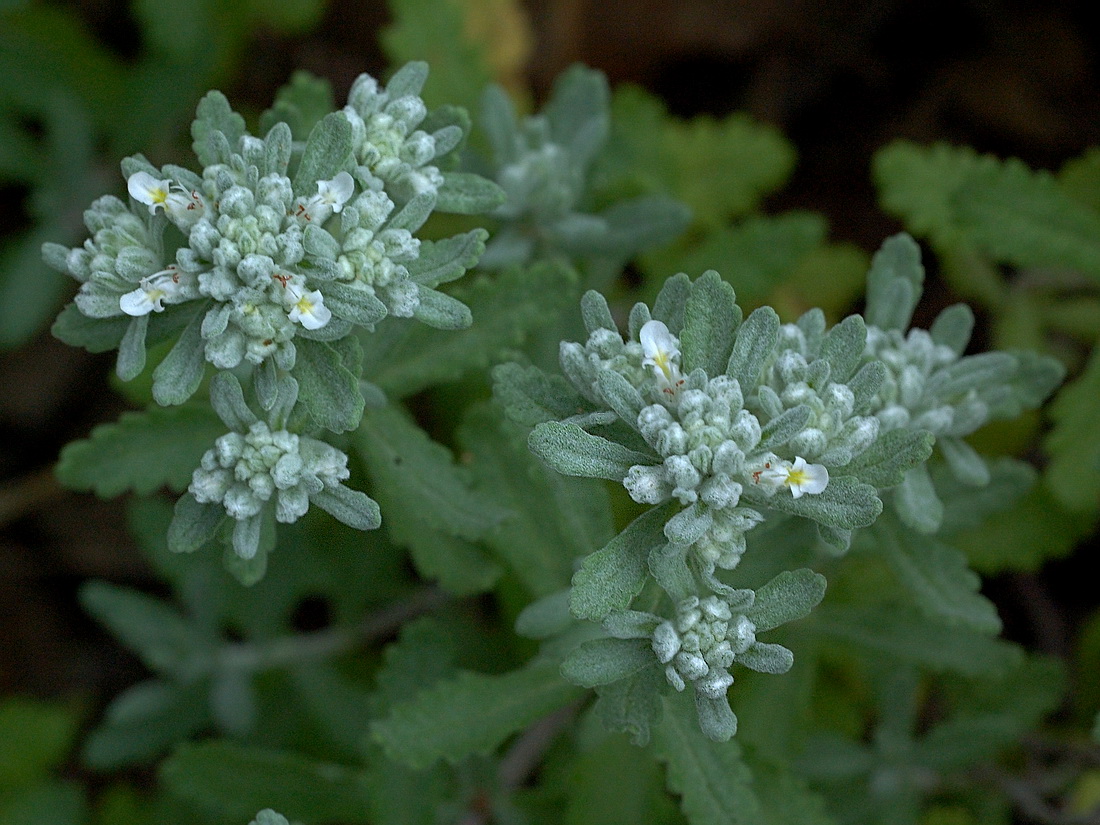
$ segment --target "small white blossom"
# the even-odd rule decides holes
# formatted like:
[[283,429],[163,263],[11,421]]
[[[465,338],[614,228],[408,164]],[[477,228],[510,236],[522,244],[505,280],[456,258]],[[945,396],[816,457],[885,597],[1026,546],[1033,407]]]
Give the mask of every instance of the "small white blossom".
[[317,180],[317,193],[300,204],[298,214],[310,221],[324,222],[332,213],[339,213],[354,193],[354,179],[348,172],[342,171],[330,180]]
[[676,387],[682,380],[676,359],[680,356],[678,341],[670,332],[664,322],[652,320],[644,324],[639,332],[639,338],[643,351],[643,366],[651,367],[658,380],[668,388]]
[[164,302],[178,303],[189,297],[185,282],[186,276],[178,271],[175,266],[140,280],[138,288],[121,296],[119,300],[119,307],[125,314],[136,317],[164,310]]
[[286,297],[290,309],[288,317],[290,321],[300,323],[305,329],[314,330],[324,327],[331,320],[332,312],[324,306],[322,293],[317,290],[307,292],[300,286],[291,284],[286,287]]
[[796,500],[804,494],[820,494],[828,486],[829,476],[827,468],[820,464],[809,464],[799,455],[793,463],[780,460],[766,463],[764,469],[753,474],[756,483],[765,483],[776,488],[783,486],[788,487]]
[[317,182],[318,192],[316,198],[319,203],[329,206],[334,213],[339,213],[344,205],[352,196],[354,189],[354,180],[348,172],[342,171],[331,180],[322,180]]
[[193,225],[202,216],[205,206],[203,199],[197,192],[191,191],[179,184],[172,183],[170,179],[158,180],[149,173],[142,171],[131,174],[127,180],[128,193],[137,201],[148,206],[150,214],[155,213],[157,207],[163,207],[167,215],[173,222],[186,227]]

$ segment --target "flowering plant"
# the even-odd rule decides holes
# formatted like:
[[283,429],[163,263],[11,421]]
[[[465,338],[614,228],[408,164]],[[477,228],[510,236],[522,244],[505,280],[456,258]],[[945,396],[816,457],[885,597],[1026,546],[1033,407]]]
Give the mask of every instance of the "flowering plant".
[[[82,242],[51,231],[42,256],[75,291],[52,328],[62,342],[113,356],[118,388],[135,408],[62,449],[57,478],[108,498],[127,492],[126,517],[149,570],[144,581],[84,583],[81,606],[139,658],[143,676],[112,697],[84,737],[78,769],[100,773],[77,802],[58,776],[21,788],[0,757],[0,821],[37,823],[31,811],[69,810],[65,825],[524,823],[1008,823],[1025,737],[1064,696],[1063,665],[1001,635],[998,583],[984,589],[978,573],[1031,570],[1088,531],[1100,510],[1093,408],[1100,377],[1095,355],[1063,391],[1057,389],[1100,323],[1065,305],[1083,289],[1076,279],[1053,299],[1043,278],[1001,279],[994,264],[1097,274],[1094,157],[1062,180],[958,149],[888,146],[875,166],[885,206],[906,224],[873,255],[831,241],[823,218],[803,212],[767,214],[760,204],[791,172],[795,150],[777,131],[743,116],[679,121],[646,91],[611,87],[600,71],[571,66],[533,113],[455,40],[462,4],[396,2],[389,80],[359,75],[340,107],[324,82],[300,72],[260,117],[245,117],[218,91],[201,98],[190,132],[193,159],[179,165],[129,156],[109,195],[87,194]],[[29,714],[0,705],[0,742],[49,740],[18,732]],[[924,268],[929,261],[976,307],[941,300]],[[1082,740],[1095,708],[1084,703],[1060,724]],[[1056,390],[1049,436],[1037,411]]]

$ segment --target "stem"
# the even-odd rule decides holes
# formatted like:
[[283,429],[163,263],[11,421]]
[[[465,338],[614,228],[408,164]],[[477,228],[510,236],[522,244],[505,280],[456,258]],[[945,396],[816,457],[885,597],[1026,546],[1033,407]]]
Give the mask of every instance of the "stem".
[[435,587],[423,589],[402,600],[368,616],[358,626],[333,628],[312,632],[280,637],[264,642],[227,644],[218,652],[218,664],[225,669],[237,669],[254,673],[337,656],[375,640],[387,637],[412,618],[433,611],[447,601],[449,596]]
[[[541,763],[543,755],[563,728],[571,722],[586,700],[582,698],[560,708],[530,726],[513,744],[500,760],[496,773],[498,791],[510,792],[522,786]],[[472,808],[456,825],[487,825],[493,818],[489,793],[479,793],[474,796]]]

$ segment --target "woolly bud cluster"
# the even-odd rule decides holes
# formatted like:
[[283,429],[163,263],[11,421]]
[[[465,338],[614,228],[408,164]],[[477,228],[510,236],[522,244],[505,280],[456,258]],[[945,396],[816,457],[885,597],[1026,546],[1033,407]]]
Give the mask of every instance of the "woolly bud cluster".
[[278,522],[292,523],[307,512],[311,495],[336,486],[350,475],[345,454],[324,442],[282,430],[272,431],[264,421],[257,421],[251,425],[247,433],[230,432],[217,439],[215,446],[204,454],[188,489],[198,503],[221,503],[230,517],[240,520],[257,515],[265,503],[274,497],[276,502],[275,517]]

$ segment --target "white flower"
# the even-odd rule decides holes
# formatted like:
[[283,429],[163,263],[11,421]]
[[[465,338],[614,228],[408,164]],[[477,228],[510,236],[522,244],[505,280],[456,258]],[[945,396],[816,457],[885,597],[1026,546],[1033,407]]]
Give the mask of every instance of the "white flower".
[[332,213],[339,213],[352,196],[354,192],[354,180],[348,172],[342,171],[330,180],[317,180],[317,194],[300,203],[297,214],[309,221],[324,222]]
[[771,461],[766,463],[763,470],[753,473],[753,480],[758,483],[766,483],[776,488],[786,485],[791,491],[793,498],[798,499],[804,494],[820,494],[827,487],[829,480],[828,470],[824,465],[807,463],[804,458],[797,456],[793,464],[785,461]]
[[121,296],[119,300],[119,307],[125,314],[136,317],[155,312],[163,312],[165,300],[170,304],[179,303],[193,297],[190,293],[190,277],[179,272],[174,266],[140,280],[138,288]]
[[650,320],[639,330],[639,338],[643,351],[643,366],[650,366],[660,382],[670,388],[677,386],[682,380],[678,365],[674,360],[679,358],[678,340],[671,334],[663,322],[656,320]]
[[142,171],[131,174],[127,180],[128,193],[137,201],[148,206],[151,214],[155,213],[157,207],[163,207],[167,216],[175,223],[184,227],[190,227],[200,218],[205,207],[203,199],[197,192],[189,191],[181,185],[173,183],[170,179],[158,180],[147,172]]
[[323,297],[320,291],[305,292],[302,287],[293,284],[286,286],[286,295],[290,309],[288,317],[290,321],[300,323],[305,329],[315,330],[325,326],[331,318],[332,313],[323,303]]
[[317,181],[318,193],[315,197],[317,202],[330,207],[334,213],[339,213],[344,205],[352,196],[354,189],[354,180],[348,172],[342,171],[331,180],[323,180]]

